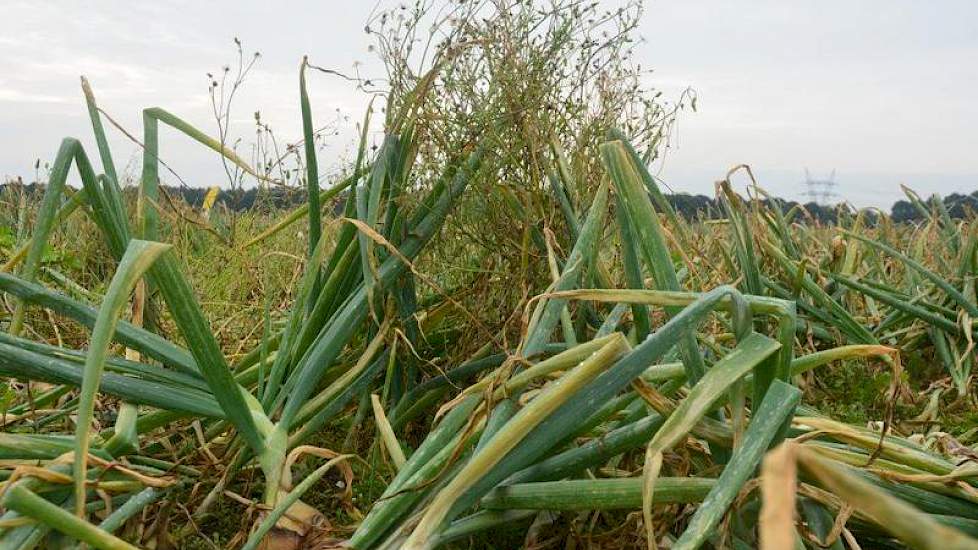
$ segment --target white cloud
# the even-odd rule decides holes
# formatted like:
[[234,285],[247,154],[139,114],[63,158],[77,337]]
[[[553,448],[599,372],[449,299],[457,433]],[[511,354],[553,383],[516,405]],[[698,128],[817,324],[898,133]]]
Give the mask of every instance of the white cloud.
[[[750,162],[770,191],[794,198],[806,166],[817,174],[837,168],[840,189],[859,203],[886,205],[900,196],[898,182],[946,192],[978,188],[978,156],[973,154],[974,128],[978,127],[978,103],[972,100],[978,81],[978,4],[965,0],[932,3],[904,0],[881,3],[840,0],[650,0],[641,29],[647,40],[637,51],[641,65],[655,69],[650,82],[672,95],[691,85],[699,92],[699,112],[682,115],[673,149],[660,173],[675,189],[712,194],[713,181],[734,164]],[[30,174],[34,158],[52,154],[63,135],[76,135],[90,145],[90,131],[77,76],[88,75],[101,105],[128,128],[139,135],[141,108],[158,105],[169,109],[211,133],[214,129],[204,75],[234,60],[232,37],[241,37],[247,53],[260,49],[263,58],[236,101],[235,131],[247,138],[252,130],[252,113],[258,109],[284,141],[300,135],[296,69],[303,53],[319,64],[348,71],[356,61],[366,62],[365,72],[376,72],[361,28],[374,3],[350,3],[340,10],[331,2],[273,3],[241,0],[233,4],[162,0],[150,3],[112,0],[91,4],[6,0],[0,9],[4,21],[17,30],[0,37],[0,175]],[[317,123],[333,120],[337,109],[350,118],[325,164],[341,154],[368,101],[345,82],[316,73],[310,76],[310,92]],[[219,162],[191,141],[164,135],[164,155],[194,182],[208,185],[221,175]],[[135,145],[113,133],[113,146],[122,159],[135,153]]]

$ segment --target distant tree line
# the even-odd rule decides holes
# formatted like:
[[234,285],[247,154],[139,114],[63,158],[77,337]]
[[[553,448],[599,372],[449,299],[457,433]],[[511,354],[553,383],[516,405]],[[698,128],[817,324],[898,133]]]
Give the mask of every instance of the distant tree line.
[[[672,194],[666,194],[666,198],[679,215],[687,219],[713,219],[725,217],[723,208],[718,200],[704,195],[692,195],[684,193],[676,193]],[[811,219],[823,224],[834,224],[837,220],[837,207],[822,205],[812,202],[801,205]],[[779,199],[763,199],[762,203],[767,206],[776,206],[771,204],[775,200],[782,211],[786,212],[798,206],[798,202]]]
[[[256,188],[228,190],[220,189],[215,204],[240,212],[254,209],[275,210],[291,208],[306,202],[306,193],[304,189],[278,186],[260,189]],[[210,189],[181,186],[160,185],[160,189],[169,199],[183,202],[192,207],[201,207]],[[46,184],[41,183],[25,184],[15,181],[0,182],[0,194],[5,194],[20,187],[30,197],[40,198]],[[127,195],[136,193],[135,187],[125,187],[122,192]]]
[[[978,190],[969,194],[953,193],[943,198],[943,207],[952,219],[959,219],[972,216],[978,211]],[[900,222],[917,220],[923,218],[919,207],[906,200],[900,200],[895,203],[891,210],[891,217],[896,221]]]
[[[234,211],[288,209],[302,204],[307,200],[304,189],[287,187],[220,190],[216,203]],[[934,196],[925,203],[900,200],[893,204],[889,213],[894,222],[910,222],[924,220],[924,211],[936,206],[944,209],[951,218],[960,219],[972,216],[978,211],[978,190],[970,194],[953,193],[943,198],[942,205]],[[679,215],[689,220],[702,219],[714,219],[724,217],[722,206],[716,199],[700,194],[673,193],[665,196]],[[823,205],[813,202],[803,203],[774,198],[784,213],[800,205],[804,210],[803,217],[824,224],[836,224],[842,205]],[[191,206],[200,207],[209,190],[204,188],[161,186],[171,199],[182,201]],[[4,194],[16,187],[20,187],[30,195],[40,195],[45,185],[37,183],[25,184],[13,181],[0,184],[0,193]],[[342,212],[343,196],[335,208],[337,213]],[[771,200],[764,199],[764,203],[769,205]],[[133,192],[133,188],[127,188],[127,192]]]
[[[247,189],[223,190],[219,191],[216,203],[236,211],[246,211],[258,208],[268,210],[286,209],[306,202],[306,193],[304,189],[277,186],[261,189],[255,187]],[[173,186],[160,186],[172,198],[179,198],[190,206],[197,207],[201,206],[210,189],[205,188],[177,187]]]
[[[915,204],[909,200],[898,200],[892,205],[889,213],[892,220],[899,223],[925,220],[925,212],[935,206],[943,208],[952,219],[961,219],[973,216],[978,210],[978,190],[970,194],[953,193],[941,199],[935,196],[926,202],[919,202]],[[722,207],[716,199],[701,195],[693,195],[682,193],[666,194],[667,199],[677,212],[687,219],[711,219],[724,217]],[[806,217],[824,224],[833,224],[837,222],[841,207],[845,208],[844,204],[824,205],[813,202],[801,204],[797,202],[780,199],[774,199],[784,213],[800,205],[807,213]],[[763,200],[763,204],[770,205],[771,200]]]

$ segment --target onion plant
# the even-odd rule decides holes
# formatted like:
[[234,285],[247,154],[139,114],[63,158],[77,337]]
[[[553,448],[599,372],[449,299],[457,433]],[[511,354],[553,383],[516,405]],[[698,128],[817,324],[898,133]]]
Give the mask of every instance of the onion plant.
[[[530,117],[498,111],[499,95],[466,120],[481,131],[437,133],[438,116],[449,102],[429,97],[434,86],[464,82],[480,94],[503,92],[440,58],[432,70],[408,80],[412,88],[388,101],[382,142],[368,152],[369,109],[353,169],[338,183],[322,191],[305,59],[298,74],[306,202],[240,246],[255,247],[305,218],[302,266],[281,317],[266,304],[262,339],[231,360],[162,228],[159,124],[175,129],[258,179],[273,183],[225,145],[160,107],[143,111],[142,163],[135,208],[126,200],[91,85],[81,82],[98,150],[99,170],[77,139],[64,139],[53,164],[29,242],[13,250],[0,272],[0,290],[15,303],[6,332],[0,334],[0,376],[43,383],[43,392],[3,412],[4,425],[34,428],[0,431],[0,547],[26,549],[55,544],[60,536],[104,550],[137,547],[119,529],[152,505],[187,489],[206,493],[192,515],[198,520],[248,472],[260,472],[260,498],[248,503],[261,514],[237,545],[248,550],[296,541],[320,547],[427,550],[485,533],[527,527],[530,539],[557,514],[610,517],[640,524],[627,544],[675,548],[795,548],[920,547],[978,548],[978,469],[955,461],[972,450],[949,452],[895,432],[893,405],[901,394],[903,357],[927,349],[944,366],[959,397],[968,395],[974,352],[978,233],[908,193],[927,221],[921,228],[901,228],[864,212],[843,219],[837,229],[800,222],[803,208],[785,209],[756,186],[743,198],[727,177],[718,184],[719,224],[681,219],[647,166],[658,144],[634,143],[606,117],[587,122],[587,143],[570,159],[561,140]],[[472,249],[455,234],[437,239],[454,208],[476,218],[471,182],[486,184],[476,199],[506,207],[485,216],[515,215],[512,234],[490,234],[488,242],[518,250],[525,272],[540,271],[507,321],[489,329],[485,311],[468,308],[455,297],[488,290],[465,279],[450,292],[419,268],[448,264],[425,254]],[[322,513],[306,502],[327,474],[338,469],[349,497],[358,448],[327,449],[321,436],[347,417],[356,425],[372,414],[376,428],[371,465],[390,459],[390,476],[361,516],[348,499],[350,529],[319,533]],[[804,404],[800,381],[831,362],[852,366],[869,357],[893,374],[883,426],[858,426],[839,422]],[[92,221],[113,260],[111,278],[103,294],[91,301],[43,285],[42,258],[57,227],[82,212]],[[85,350],[31,336],[26,312],[34,306],[75,321],[90,332]],[[425,352],[453,347],[476,352],[439,373],[421,374]],[[463,319],[439,349],[426,328],[453,314]],[[219,480],[183,460],[199,450],[221,466]],[[177,448],[159,431],[185,428],[200,449]],[[423,132],[434,133],[443,153],[421,165]],[[523,193],[494,181],[512,167],[527,182]],[[112,423],[99,423],[99,395],[114,399]],[[324,224],[326,203],[342,196],[343,216]],[[292,468],[306,455],[323,461],[304,477]],[[68,434],[44,427],[66,418],[74,423]],[[932,251],[906,235],[932,234]],[[73,168],[82,184],[77,192],[66,185]],[[418,286],[435,296],[426,308]],[[547,64],[527,66],[546,74]]]
[[[37,519],[35,533],[54,528],[99,547],[125,547],[109,534],[85,523],[87,502],[106,485],[91,479],[103,479],[110,462],[139,451],[139,436],[185,416],[203,418],[214,435],[233,429],[226,455],[236,467],[255,461],[265,477],[263,504],[282,515],[281,503],[297,501],[291,481],[292,452],[319,454],[306,443],[317,430],[369,388],[383,371],[388,353],[383,344],[391,338],[387,318],[392,287],[438,230],[486,152],[482,144],[456,158],[413,211],[398,207],[410,184],[414,148],[411,117],[402,118],[361,178],[351,177],[324,194],[324,199],[348,185],[347,208],[353,222],[342,225],[335,239],[318,238],[321,213],[310,110],[303,69],[300,88],[306,144],[311,240],[308,260],[291,313],[273,343],[267,336],[259,361],[231,366],[225,357],[193,291],[168,246],[158,242],[159,123],[164,123],[210,148],[249,173],[256,174],[235,152],[168,112],[154,107],[144,111],[144,159],[136,224],[129,219],[91,88],[83,82],[104,172],[98,176],[80,142],[66,138],[56,158],[33,235],[17,275],[3,273],[4,291],[16,296],[18,305],[4,340],[0,374],[79,388],[76,435],[70,442],[47,434],[24,435],[4,443],[6,454],[13,458],[42,458],[55,466],[72,457],[73,497],[50,503],[37,496],[39,489],[11,478],[7,513]],[[97,309],[35,283],[41,254],[56,223],[82,204],[103,235],[119,265],[101,304]],[[92,340],[85,354],[21,338],[25,306],[31,303],[47,307],[92,328]],[[182,337],[183,344],[121,319],[134,287],[145,276],[152,293],[148,300],[160,296]],[[126,408],[113,427],[93,433],[92,416],[97,392],[117,397],[127,403],[152,407],[157,410]],[[366,346],[362,359],[351,367],[340,358],[341,352],[365,337],[381,345]],[[67,176],[74,165],[83,184],[83,198],[64,203]],[[110,344],[120,342],[151,361],[122,360],[110,356]],[[352,208],[366,197],[370,206],[367,215]],[[64,506],[74,510],[78,520],[64,522]],[[266,525],[253,536],[258,540],[269,530]],[[371,238],[355,238],[366,230]],[[373,238],[390,247],[375,246]],[[167,477],[165,486],[179,482]],[[9,530],[2,536],[20,536]],[[365,262],[350,261],[360,255]]]

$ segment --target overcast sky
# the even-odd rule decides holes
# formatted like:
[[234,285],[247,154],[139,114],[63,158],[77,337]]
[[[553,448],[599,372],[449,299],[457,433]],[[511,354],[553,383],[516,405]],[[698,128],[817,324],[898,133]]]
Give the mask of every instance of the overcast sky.
[[[901,182],[925,194],[978,190],[978,93],[978,1],[863,0],[651,0],[641,30],[647,41],[637,52],[641,65],[656,68],[651,83],[673,95],[690,85],[697,90],[699,112],[683,115],[661,175],[673,190],[713,195],[713,182],[738,163],[750,163],[765,188],[788,199],[801,199],[806,167],[819,178],[835,170],[840,194],[858,206],[887,206],[900,197]],[[101,106],[138,135],[141,108],[160,105],[214,134],[205,75],[234,60],[233,37],[240,37],[247,52],[259,50],[263,56],[237,100],[235,130],[248,136],[257,109],[284,140],[299,137],[297,69],[303,53],[320,65],[350,72],[357,61],[370,71],[369,41],[362,28],[375,2],[278,2],[240,0],[230,3],[164,0],[153,1],[47,2],[4,0],[0,8],[5,33],[0,34],[0,175],[32,179],[34,159],[51,160],[63,136],[75,136],[92,146],[78,75],[89,77]],[[340,79],[314,75],[309,86],[317,123],[349,115],[332,150],[342,155],[355,122],[361,118],[367,99]],[[224,182],[220,161],[183,137],[164,132],[161,155],[193,186],[208,186]],[[139,164],[136,147],[111,131],[118,165]]]

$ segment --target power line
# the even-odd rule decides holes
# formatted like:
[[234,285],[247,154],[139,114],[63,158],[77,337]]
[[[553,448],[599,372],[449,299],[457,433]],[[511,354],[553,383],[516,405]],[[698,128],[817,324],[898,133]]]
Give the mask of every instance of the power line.
[[806,190],[801,194],[808,198],[809,202],[813,202],[822,206],[827,205],[835,198],[840,195],[834,191],[838,184],[835,180],[835,172],[834,168],[828,178],[824,179],[820,179],[812,178],[807,167],[805,173],[806,178],[804,183]]

